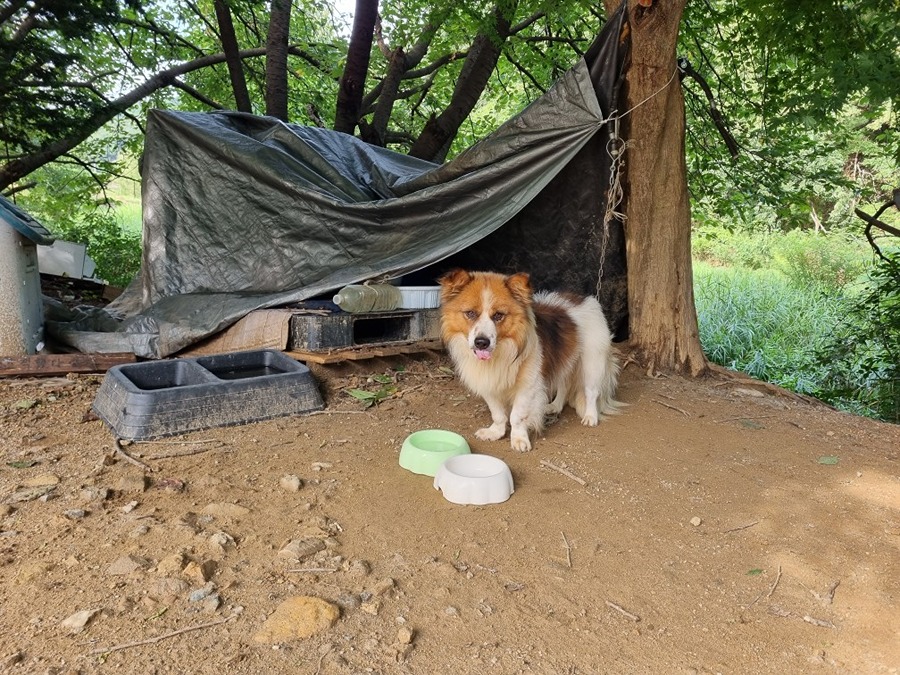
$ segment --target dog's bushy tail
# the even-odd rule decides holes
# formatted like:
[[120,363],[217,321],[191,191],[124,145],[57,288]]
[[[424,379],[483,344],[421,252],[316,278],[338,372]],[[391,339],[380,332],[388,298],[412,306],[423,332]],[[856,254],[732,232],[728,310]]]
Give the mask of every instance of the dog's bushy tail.
[[618,351],[611,345],[607,352],[602,375],[599,382],[598,411],[601,415],[611,415],[618,414],[627,404],[616,400],[615,397],[621,365]]

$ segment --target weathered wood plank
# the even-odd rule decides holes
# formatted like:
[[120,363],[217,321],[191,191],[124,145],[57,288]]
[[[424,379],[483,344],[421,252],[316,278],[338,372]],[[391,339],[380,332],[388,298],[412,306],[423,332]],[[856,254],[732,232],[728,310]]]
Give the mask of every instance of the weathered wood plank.
[[40,354],[17,357],[0,356],[0,377],[23,376],[58,376],[70,373],[100,373],[104,372],[114,365],[135,362],[137,357],[131,353],[118,353],[96,354],[72,353],[68,354]]

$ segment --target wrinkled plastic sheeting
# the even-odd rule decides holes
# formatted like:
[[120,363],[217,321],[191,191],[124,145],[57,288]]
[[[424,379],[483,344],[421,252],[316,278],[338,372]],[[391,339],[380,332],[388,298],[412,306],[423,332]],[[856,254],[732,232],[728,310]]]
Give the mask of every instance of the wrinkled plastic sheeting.
[[251,311],[305,300],[363,280],[394,278],[432,265],[488,236],[517,214],[564,168],[605,123],[588,65],[582,59],[545,94],[499,129],[446,164],[438,165],[367,144],[347,134],[285,123],[273,118],[230,112],[194,113],[154,110],[148,118],[143,165],[143,253],[141,273],[101,317],[97,311],[61,317],[47,325],[57,338],[85,352],[131,352],[146,358],[163,358],[227,327]]

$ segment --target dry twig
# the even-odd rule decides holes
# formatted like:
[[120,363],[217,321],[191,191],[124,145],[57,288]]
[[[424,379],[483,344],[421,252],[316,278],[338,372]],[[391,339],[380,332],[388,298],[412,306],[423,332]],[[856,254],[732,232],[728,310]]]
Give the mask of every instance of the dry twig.
[[145,459],[150,460],[156,460],[183,457],[200,454],[223,446],[223,444],[215,447],[205,447],[182,450],[175,450],[146,456]]
[[583,486],[586,486],[587,482],[583,479],[577,476],[568,470],[562,467],[556,465],[546,460],[541,460],[540,464],[547,467],[559,472]]
[[640,622],[640,617],[626,610],[620,606],[606,599],[605,604],[612,609],[622,614],[631,620],[635,622]]
[[779,564],[776,577],[773,584],[770,589],[767,595],[766,594],[766,599],[770,598],[774,592],[780,580],[782,573],[782,568]]
[[91,656],[103,654],[108,654],[134,647],[157,643],[163,640],[186,633],[216,626],[227,622],[237,617],[239,614],[231,614],[230,616],[211,622],[177,630],[148,639],[117,645],[112,647],[96,649],[89,653]]
[[137,440],[133,442],[136,444],[153,444],[172,445],[195,444],[201,444],[218,442],[218,439],[204,439],[200,440]]
[[835,626],[832,622],[825,620],[815,618],[805,614],[802,618],[805,622],[821,627],[831,628],[835,628]]
[[571,552],[571,548],[567,539],[564,532],[561,532],[562,538],[565,545],[567,564],[570,569],[572,566]]
[[723,531],[723,534],[727,534],[729,533],[747,529],[754,526],[760,522],[760,520],[756,520],[748,524],[731,528],[727,530]]
[[720,423],[735,421],[751,420],[769,418],[774,416],[772,415],[761,415],[757,416],[741,416],[721,419],[719,420],[715,420],[715,422]]
[[663,406],[681,413],[682,414],[687,417],[691,416],[689,412],[677,407],[655,399],[649,399],[653,402]]
[[116,455],[121,457],[130,463],[138,467],[147,472],[152,472],[155,470],[148,465],[136,459],[126,452],[121,444],[120,439],[116,438],[114,441]]

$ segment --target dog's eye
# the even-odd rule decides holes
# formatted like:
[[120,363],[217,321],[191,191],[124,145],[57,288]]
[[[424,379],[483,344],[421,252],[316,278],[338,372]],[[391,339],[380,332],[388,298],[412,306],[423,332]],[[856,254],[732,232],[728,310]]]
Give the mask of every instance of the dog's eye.
[[491,318],[494,323],[498,323],[502,321],[505,317],[505,314],[501,312],[495,312],[491,317]]
[[471,321],[473,321],[477,318],[478,314],[473,310],[468,310],[463,313],[466,318]]

